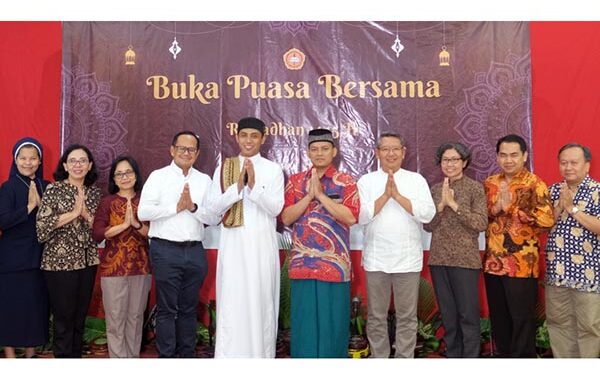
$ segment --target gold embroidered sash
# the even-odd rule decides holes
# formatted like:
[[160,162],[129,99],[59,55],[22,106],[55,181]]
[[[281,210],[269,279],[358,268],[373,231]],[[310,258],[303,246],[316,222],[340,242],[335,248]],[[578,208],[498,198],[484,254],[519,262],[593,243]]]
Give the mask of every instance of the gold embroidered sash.
[[[233,184],[237,184],[240,174],[240,162],[239,157],[226,158],[223,163],[221,170],[221,187],[223,191]],[[242,226],[244,222],[243,219],[243,200],[240,200],[232,205],[228,211],[224,215],[222,219],[223,226],[227,228]]]

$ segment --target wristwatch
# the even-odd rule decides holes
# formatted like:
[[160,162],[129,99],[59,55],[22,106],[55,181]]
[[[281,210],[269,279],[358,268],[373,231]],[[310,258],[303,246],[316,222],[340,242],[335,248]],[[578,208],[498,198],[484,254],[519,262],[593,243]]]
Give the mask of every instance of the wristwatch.
[[573,216],[579,212],[581,210],[576,206],[572,206],[574,207],[570,210],[570,214]]

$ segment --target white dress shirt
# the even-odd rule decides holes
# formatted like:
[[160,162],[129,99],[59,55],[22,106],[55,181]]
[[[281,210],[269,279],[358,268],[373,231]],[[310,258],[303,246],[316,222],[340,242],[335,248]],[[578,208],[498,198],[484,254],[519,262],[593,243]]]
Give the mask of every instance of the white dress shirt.
[[[204,237],[204,224],[213,225],[219,223],[219,217],[209,212],[207,208],[208,197],[212,182],[209,176],[192,168],[188,171],[188,175],[184,176],[182,169],[173,162],[168,166],[152,171],[143,188],[138,209],[138,218],[142,221],[150,221],[150,226],[148,234],[151,237],[180,242],[189,241],[202,241]],[[184,183],[188,183],[192,200],[199,208],[193,213],[185,209],[177,214],[177,205],[184,187]]]
[[422,224],[430,222],[436,213],[436,208],[431,196],[429,187],[424,177],[417,173],[405,170],[401,168],[394,175],[394,179],[400,194],[411,201],[413,216],[409,213],[398,203],[394,199],[389,199],[376,216],[374,214],[375,202],[385,191],[388,174],[380,169],[362,176],[357,183],[361,201],[361,208],[359,218],[359,224],[364,225],[364,247],[362,255],[362,265],[366,271],[378,271],[390,273],[421,272],[423,264]]

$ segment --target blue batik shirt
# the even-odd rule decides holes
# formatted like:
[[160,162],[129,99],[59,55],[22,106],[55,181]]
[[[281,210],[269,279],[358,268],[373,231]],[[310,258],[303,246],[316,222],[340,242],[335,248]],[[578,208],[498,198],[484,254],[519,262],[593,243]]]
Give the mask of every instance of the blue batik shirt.
[[[548,237],[546,248],[547,263],[546,278],[546,284],[554,286],[572,288],[580,291],[600,293],[600,251],[599,236],[593,233],[584,227],[564,210],[561,216],[557,216],[557,220]],[[600,218],[600,183],[586,176],[578,188],[573,200],[573,204],[586,214]],[[551,200],[554,204],[560,197],[560,183],[556,183],[549,188]]]

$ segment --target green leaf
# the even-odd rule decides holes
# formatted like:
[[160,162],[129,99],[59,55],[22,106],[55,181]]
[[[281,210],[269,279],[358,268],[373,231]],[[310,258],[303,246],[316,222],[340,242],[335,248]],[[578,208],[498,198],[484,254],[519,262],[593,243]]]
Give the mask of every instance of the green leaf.
[[547,349],[550,348],[550,340],[546,322],[546,320],[545,320],[537,327],[536,332],[536,347],[543,349]]
[[433,287],[427,280],[420,276],[419,285],[419,297],[417,309],[417,315],[419,320],[426,322],[430,322],[434,317],[438,309],[437,308]]
[[196,335],[197,341],[199,341],[203,343],[204,344],[208,344],[209,342],[209,331],[207,327],[203,324],[199,322],[196,331]]
[[489,342],[491,339],[491,324],[489,319],[487,318],[481,318],[480,321],[480,333],[481,343]]
[[96,317],[92,317],[88,316],[85,322],[83,338],[84,342],[89,343],[95,342],[101,338],[106,338],[106,325],[105,320]]
[[291,285],[290,280],[288,275],[289,259],[289,253],[286,249],[285,259],[284,263],[281,269],[280,276],[280,290],[279,313],[279,326],[283,329],[290,329],[291,325]]

